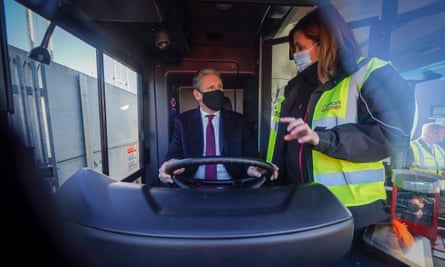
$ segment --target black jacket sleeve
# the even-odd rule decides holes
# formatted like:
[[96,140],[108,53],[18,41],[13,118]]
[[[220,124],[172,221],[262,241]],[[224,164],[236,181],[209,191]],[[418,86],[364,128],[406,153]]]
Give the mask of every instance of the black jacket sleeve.
[[183,133],[182,124],[178,117],[175,117],[174,121],[173,126],[172,136],[170,141],[169,148],[166,155],[164,159],[166,161],[174,158],[176,159],[180,159],[184,157],[183,147],[182,140]]

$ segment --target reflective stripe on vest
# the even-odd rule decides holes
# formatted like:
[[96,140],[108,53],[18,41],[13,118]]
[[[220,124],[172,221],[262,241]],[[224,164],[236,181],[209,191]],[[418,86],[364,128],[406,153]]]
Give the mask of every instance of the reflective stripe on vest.
[[[313,158],[313,163],[314,181],[325,185],[339,198],[341,202],[347,206],[365,205],[380,199],[386,199],[386,193],[384,188],[385,172],[382,161],[359,163],[334,158],[320,152],[313,150],[312,154]],[[365,81],[373,71],[390,63],[376,58],[372,58],[365,64],[358,69],[355,73],[339,82],[335,87],[322,93],[315,106],[311,128],[322,127],[328,129],[347,123],[357,123],[357,104],[360,91]]]
[[410,143],[414,158],[413,167],[409,169],[425,171],[436,174],[440,175],[445,168],[445,151],[440,147],[434,144],[432,147],[434,155],[427,151],[418,140],[415,140]]
[[353,185],[354,184],[359,184],[375,182],[377,180],[376,177],[382,177],[384,174],[384,169],[379,168],[372,170],[366,170],[355,172],[331,173],[326,173],[317,175],[317,182],[321,183],[327,186],[335,186],[349,184]]
[[281,111],[282,105],[285,99],[284,95],[277,100],[277,103],[274,110],[274,114],[271,121],[271,126],[269,135],[268,148],[267,147],[266,161],[272,162],[274,153],[277,134],[279,122]]

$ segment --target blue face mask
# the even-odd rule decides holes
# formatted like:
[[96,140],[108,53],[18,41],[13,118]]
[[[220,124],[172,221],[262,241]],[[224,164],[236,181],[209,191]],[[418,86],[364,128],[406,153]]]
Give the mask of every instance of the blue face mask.
[[306,69],[311,65],[314,63],[311,59],[310,54],[310,50],[318,43],[315,43],[312,47],[308,49],[294,54],[293,56],[294,62],[296,66],[298,72],[300,73]]

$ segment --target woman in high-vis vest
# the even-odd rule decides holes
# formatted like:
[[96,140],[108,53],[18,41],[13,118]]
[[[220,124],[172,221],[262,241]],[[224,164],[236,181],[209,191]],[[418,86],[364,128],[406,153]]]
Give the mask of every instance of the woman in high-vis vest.
[[280,178],[276,181],[282,184],[297,183],[320,183],[326,185],[330,190],[353,214],[356,231],[363,230],[367,225],[389,220],[384,184],[385,172],[382,161],[395,153],[409,149],[410,134],[415,110],[414,94],[408,84],[397,72],[391,63],[374,57],[368,58],[361,57],[352,33],[344,20],[335,8],[328,3],[319,7],[301,19],[289,33],[290,54],[296,65],[298,73],[296,77],[289,81],[283,97],[276,107],[274,122],[275,127],[271,129],[267,159],[277,164],[280,170]]

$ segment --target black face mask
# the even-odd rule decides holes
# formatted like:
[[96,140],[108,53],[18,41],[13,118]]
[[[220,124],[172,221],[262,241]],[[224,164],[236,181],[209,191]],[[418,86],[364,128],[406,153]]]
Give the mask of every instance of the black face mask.
[[209,108],[216,111],[220,110],[222,108],[224,100],[224,92],[220,90],[213,90],[215,91],[206,92],[202,92],[203,98],[203,103]]

